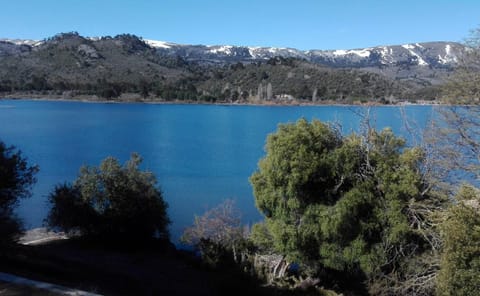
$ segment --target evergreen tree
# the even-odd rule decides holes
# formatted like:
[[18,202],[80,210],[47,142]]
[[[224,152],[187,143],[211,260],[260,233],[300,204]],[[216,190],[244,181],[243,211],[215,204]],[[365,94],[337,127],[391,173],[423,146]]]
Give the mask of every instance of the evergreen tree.
[[35,175],[38,171],[38,166],[30,166],[25,158],[20,151],[11,146],[7,146],[0,140],[0,237],[1,235],[0,245],[8,244],[16,240],[22,229],[22,224],[15,214],[14,209],[18,203],[18,199],[29,197],[31,193],[30,190],[32,185],[36,182]]
[[[251,177],[257,207],[265,216],[265,226],[271,237],[274,251],[288,256],[289,260],[311,266],[319,272],[323,267],[358,277],[374,278],[379,273],[389,273],[400,267],[403,260],[421,253],[428,249],[427,234],[420,225],[426,217],[415,210],[415,205],[435,201],[427,190],[428,186],[423,180],[420,167],[425,155],[419,148],[407,148],[403,139],[396,137],[389,128],[380,132],[370,130],[366,136],[351,135],[345,138],[334,128],[315,120],[310,123],[301,118],[297,123],[280,125],[277,132],[267,138],[266,155],[259,163],[259,169]],[[254,232],[253,237],[267,237],[266,233],[257,236]],[[260,229],[265,232],[264,227],[254,227],[254,231]]]

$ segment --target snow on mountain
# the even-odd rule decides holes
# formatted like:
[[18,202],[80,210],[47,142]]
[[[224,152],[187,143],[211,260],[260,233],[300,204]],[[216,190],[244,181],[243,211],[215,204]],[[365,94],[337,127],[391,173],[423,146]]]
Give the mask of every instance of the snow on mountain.
[[445,47],[445,55],[443,56],[439,54],[438,57],[439,62],[443,64],[456,63],[458,60],[456,55],[452,53],[452,46],[449,44],[448,43]]
[[[451,42],[429,42],[387,46],[378,46],[365,48],[349,49],[317,50],[300,50],[292,48],[221,45],[187,45],[155,40],[145,39],[126,34],[114,37],[84,37],[74,34],[64,34],[43,41],[12,39],[0,39],[0,61],[11,56],[27,56],[32,52],[47,51],[51,48],[47,45],[52,44],[52,48],[64,41],[66,46],[61,48],[73,49],[75,53],[79,53],[85,58],[94,60],[100,57],[104,42],[109,42],[119,46],[129,45],[128,53],[133,53],[137,50],[144,51],[149,45],[156,55],[164,57],[179,57],[186,61],[191,61],[203,65],[218,65],[222,66],[237,63],[254,63],[268,60],[277,57],[299,59],[331,68],[356,69],[381,75],[385,77],[397,80],[405,80],[422,85],[428,84],[435,85],[442,83],[465,52],[472,49],[459,43]],[[43,44],[47,46],[39,46]]]
[[206,46],[210,48],[209,51],[210,52],[215,54],[219,53],[223,54],[230,55],[232,54],[232,50],[233,46],[226,45],[224,46]]
[[393,57],[393,49],[394,48],[385,46],[383,47],[379,47],[379,52],[381,56],[381,63],[386,65],[391,64],[392,64],[396,61],[395,60]]
[[152,47],[157,48],[163,48],[167,49],[171,48],[172,44],[168,42],[154,40],[144,39],[145,43],[146,43]]
[[171,55],[178,55],[189,60],[197,60],[207,62],[250,62],[258,60],[267,60],[274,57],[279,56],[286,58],[290,57],[304,59],[308,61],[324,64],[335,67],[365,67],[395,65],[401,64],[424,67],[431,66],[448,66],[457,62],[457,56],[465,47],[459,43],[447,42],[432,42],[408,44],[389,46],[382,46],[356,49],[320,50],[310,50],[304,51],[291,48],[261,47],[231,46],[233,45],[184,45],[151,40],[145,40],[149,45],[158,49],[164,54]]
[[371,52],[371,48],[365,48],[367,49],[355,50],[337,50],[333,51],[333,55],[338,56],[343,56],[351,54],[354,54],[365,58],[370,56]]
[[13,44],[21,46],[22,45],[26,45],[34,47],[43,44],[43,41],[35,40],[31,40],[15,39],[11,39],[3,38],[5,39],[0,39],[0,41],[4,42],[8,42]]
[[262,60],[269,59],[274,57],[279,56],[287,58],[287,57],[302,58],[307,58],[306,53],[299,50],[288,48],[284,48],[264,47],[248,47],[249,53],[252,59],[257,60]]
[[404,44],[406,45],[402,45],[402,47],[408,50],[412,57],[413,57],[417,58],[418,64],[418,65],[423,66],[428,66],[429,64],[423,60],[421,56],[413,50],[420,46],[417,46],[409,44]]
[[[449,42],[430,42],[354,49],[320,50],[310,50],[304,51],[291,48],[263,47],[255,47],[224,45],[186,45],[148,39],[143,39],[145,43],[157,50],[160,55],[179,56],[187,60],[211,63],[250,62],[266,60],[279,56],[286,58],[297,58],[333,67],[351,67],[355,68],[397,66],[440,67],[448,67],[456,63],[460,54],[467,48],[459,43]],[[26,46],[35,47],[41,45],[45,41],[12,39],[0,39],[5,44],[0,49],[0,53],[6,54],[20,50],[11,47],[20,46]],[[93,37],[88,39],[94,42],[100,39]]]

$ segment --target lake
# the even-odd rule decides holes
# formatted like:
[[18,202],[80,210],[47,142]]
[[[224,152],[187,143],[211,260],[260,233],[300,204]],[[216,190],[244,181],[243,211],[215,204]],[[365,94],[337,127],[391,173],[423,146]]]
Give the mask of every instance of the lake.
[[[141,167],[155,173],[164,196],[169,205],[168,213],[172,221],[170,228],[172,239],[176,243],[184,228],[193,222],[194,215],[199,215],[227,198],[234,199],[242,213],[244,222],[250,224],[260,221],[262,217],[255,207],[253,194],[248,178],[256,169],[258,160],[265,154],[263,149],[267,135],[276,130],[278,123],[293,122],[302,117],[340,123],[345,134],[358,129],[362,117],[357,114],[367,109],[363,107],[331,106],[259,106],[193,105],[115,103],[117,104],[27,100],[0,100],[0,140],[21,150],[31,163],[41,166],[32,197],[21,201],[17,211],[27,228],[40,227],[48,211],[47,196],[56,184],[74,181],[81,165],[97,165],[107,156],[117,157],[122,163],[127,160],[132,152],[138,152],[145,159]],[[417,126],[423,127],[432,115],[432,106],[415,106],[397,107],[372,107],[371,114],[377,128],[390,127],[397,133],[407,135],[403,122],[404,114]]]

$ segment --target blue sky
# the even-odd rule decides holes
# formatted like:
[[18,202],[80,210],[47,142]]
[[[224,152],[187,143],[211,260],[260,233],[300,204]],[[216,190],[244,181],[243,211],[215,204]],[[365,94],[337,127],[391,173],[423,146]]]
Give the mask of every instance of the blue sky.
[[302,49],[345,49],[429,41],[461,41],[468,36],[470,30],[480,26],[480,0],[365,0],[361,1],[349,0],[243,0],[239,1],[219,0],[63,0],[0,0],[0,38],[44,39],[60,32],[78,31],[82,36],[112,36],[122,33],[130,33],[146,38],[186,44],[220,44],[262,46],[291,47]]

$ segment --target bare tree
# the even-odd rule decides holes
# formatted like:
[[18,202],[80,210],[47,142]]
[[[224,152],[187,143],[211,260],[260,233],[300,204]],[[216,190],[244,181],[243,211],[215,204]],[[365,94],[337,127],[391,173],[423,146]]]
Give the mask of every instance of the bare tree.
[[257,99],[259,100],[263,100],[265,96],[264,95],[264,89],[262,83],[260,83],[258,87],[257,95]]
[[[432,142],[431,134],[438,130],[433,121],[425,128],[421,126],[413,119],[407,115],[404,108],[400,108],[401,115],[403,120],[403,128],[410,142],[409,147],[416,147],[417,151],[423,155],[420,170],[423,182],[419,199],[411,199],[404,210],[407,215],[411,228],[421,235],[428,244],[421,251],[416,244],[398,245],[393,244],[386,238],[383,242],[382,246],[385,256],[384,266],[388,266],[394,262],[400,262],[396,269],[389,273],[380,272],[371,278],[369,285],[369,292],[373,295],[433,295],[435,288],[437,275],[440,268],[440,253],[442,246],[442,241],[439,229],[443,212],[447,204],[445,197],[440,192],[438,183],[445,174],[436,170],[441,166],[438,160],[439,149],[436,142]],[[360,118],[360,127],[359,131],[364,147],[368,150],[372,148],[371,134],[375,129],[375,113],[371,107],[351,110]],[[365,170],[371,170],[368,164]],[[367,158],[367,164],[371,163]]]
[[432,144],[439,148],[438,158],[445,171],[448,172],[447,177],[448,182],[456,185],[463,182],[478,183],[480,176],[480,58],[480,28],[473,30],[470,36],[466,41],[467,49],[458,59],[458,66],[455,73],[447,83],[443,86],[443,100],[447,105],[438,108],[439,122],[436,124],[437,132],[433,134]]
[[266,98],[267,100],[271,100],[272,98],[272,84],[270,83],[267,84],[266,93]]
[[195,216],[193,225],[185,230],[181,239],[184,243],[196,245],[203,239],[208,239],[227,248],[231,248],[237,240],[243,238],[243,228],[241,222],[241,215],[233,200],[227,199],[215,207],[207,211],[202,216]]

